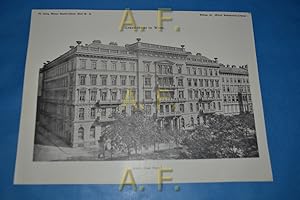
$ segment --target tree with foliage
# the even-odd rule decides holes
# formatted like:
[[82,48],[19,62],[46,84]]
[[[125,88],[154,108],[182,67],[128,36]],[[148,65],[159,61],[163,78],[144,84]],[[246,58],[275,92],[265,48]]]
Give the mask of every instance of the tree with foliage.
[[[255,131],[254,123],[254,119],[253,115],[249,114],[245,114],[241,116],[233,116],[213,115],[208,117],[207,124],[199,126],[188,136],[183,140],[183,144],[187,147],[185,152],[182,153],[182,157],[187,158],[199,159],[202,158],[227,158],[250,157],[258,157],[258,150]],[[249,119],[246,122],[245,119]]]

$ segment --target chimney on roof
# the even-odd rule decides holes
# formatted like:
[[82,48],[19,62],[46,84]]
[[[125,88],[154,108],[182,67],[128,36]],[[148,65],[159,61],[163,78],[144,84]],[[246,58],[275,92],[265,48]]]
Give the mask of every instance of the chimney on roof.
[[92,43],[97,43],[101,44],[101,41],[99,40],[93,40]]
[[117,46],[117,42],[110,42],[109,45]]

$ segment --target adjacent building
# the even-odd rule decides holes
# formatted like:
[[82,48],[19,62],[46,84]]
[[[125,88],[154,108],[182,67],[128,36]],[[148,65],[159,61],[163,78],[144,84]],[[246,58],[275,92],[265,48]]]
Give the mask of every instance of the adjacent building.
[[222,82],[223,107],[223,113],[226,115],[238,114],[247,112],[251,112],[253,111],[251,94],[250,90],[250,86],[248,74],[248,65],[238,67],[234,65],[230,66],[231,65],[220,65],[220,75]]
[[78,41],[76,46],[71,46],[69,51],[50,62],[45,63],[40,72],[37,120],[37,131],[55,134],[62,138],[73,147],[95,145],[104,128],[114,121],[114,114],[119,113],[125,113],[130,115],[137,110],[142,110],[150,117],[155,117],[158,123],[163,127],[168,127],[172,129],[191,129],[197,124],[204,123],[208,114],[235,114],[252,110],[251,97],[247,69],[226,67],[218,63],[217,58],[210,59],[198,53],[193,55],[185,50],[184,46],[175,47],[145,43],[138,39],[136,43],[120,46],[114,42],[103,44],[98,40],[94,40],[91,44],[83,45]]

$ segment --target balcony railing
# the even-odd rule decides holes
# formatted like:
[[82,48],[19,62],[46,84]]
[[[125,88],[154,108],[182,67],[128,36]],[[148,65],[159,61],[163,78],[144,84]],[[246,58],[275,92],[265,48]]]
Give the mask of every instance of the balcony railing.
[[158,117],[164,117],[177,116],[181,115],[181,112],[177,111],[175,112],[160,112],[158,113]]

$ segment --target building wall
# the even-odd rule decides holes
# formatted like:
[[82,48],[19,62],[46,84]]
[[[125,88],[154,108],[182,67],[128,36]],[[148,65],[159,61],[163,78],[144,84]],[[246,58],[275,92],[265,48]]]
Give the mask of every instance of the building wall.
[[222,88],[223,104],[223,113],[226,115],[234,115],[246,112],[252,112],[253,110],[252,105],[252,101],[249,81],[248,74],[247,70],[245,69],[233,67],[234,71],[235,70],[234,74],[233,72],[228,72],[228,69],[223,68],[221,71]]
[[[193,55],[182,48],[171,47],[138,42],[124,47],[118,46],[114,43],[106,46],[97,40],[89,45],[78,45],[60,57],[45,65],[41,70],[41,76],[43,85],[39,99],[39,111],[37,119],[38,129],[42,133],[46,127],[48,132],[55,134],[62,138],[69,144],[74,147],[97,145],[97,141],[107,125],[114,121],[113,114],[124,112],[130,115],[137,109],[143,109],[146,115],[156,117],[161,126],[167,126],[173,129],[176,128],[191,129],[197,124],[204,123],[205,116],[212,114],[238,114],[241,110],[235,109],[238,102],[227,102],[229,96],[238,95],[237,91],[231,89],[236,87],[243,92],[241,96],[243,110],[251,111],[249,83],[238,83],[230,82],[231,78],[248,80],[246,75],[238,75],[219,70],[224,68],[215,60],[208,59],[200,54]],[[228,92],[226,87],[230,88]]]

